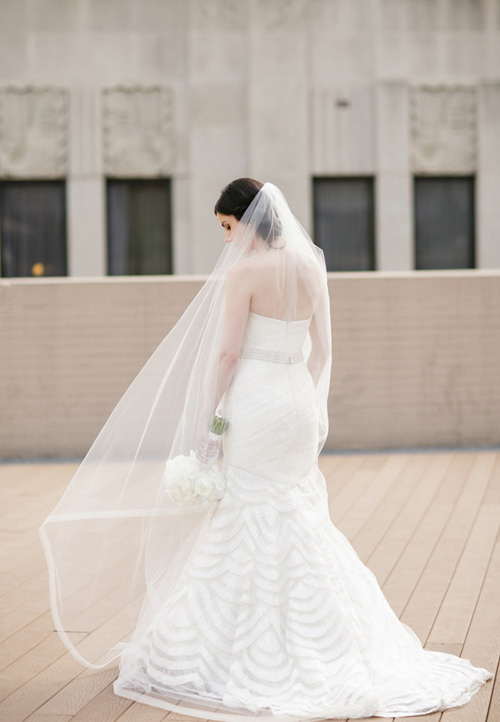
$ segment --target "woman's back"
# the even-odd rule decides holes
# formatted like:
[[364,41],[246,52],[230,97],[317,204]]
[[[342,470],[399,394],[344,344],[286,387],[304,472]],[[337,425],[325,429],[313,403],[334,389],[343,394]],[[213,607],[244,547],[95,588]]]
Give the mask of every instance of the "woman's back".
[[262,250],[241,261],[246,265],[250,279],[252,295],[250,306],[250,310],[255,313],[277,319],[290,320],[308,319],[312,317],[318,301],[320,276],[317,265],[312,265],[305,259],[298,258],[285,248],[281,249],[272,248],[268,250]]

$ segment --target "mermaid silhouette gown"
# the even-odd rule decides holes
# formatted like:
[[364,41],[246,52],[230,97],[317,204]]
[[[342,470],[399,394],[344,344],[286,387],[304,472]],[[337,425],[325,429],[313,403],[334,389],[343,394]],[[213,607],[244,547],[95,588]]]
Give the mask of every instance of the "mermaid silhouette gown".
[[223,439],[226,491],[189,558],[175,588],[141,640],[123,653],[115,693],[193,716],[222,720],[244,718],[317,720],[338,717],[386,717],[419,715],[466,703],[492,673],[452,654],[424,650],[418,636],[395,616],[371,570],[362,563],[350,543],[329,519],[326,482],[317,464],[318,420],[312,378],[302,357],[310,319],[285,321],[250,312],[236,371],[224,401],[224,414],[231,420]]

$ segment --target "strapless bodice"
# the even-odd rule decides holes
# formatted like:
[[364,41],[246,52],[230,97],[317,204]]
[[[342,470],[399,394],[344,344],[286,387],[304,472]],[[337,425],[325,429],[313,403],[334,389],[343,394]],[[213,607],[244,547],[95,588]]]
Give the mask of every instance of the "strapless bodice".
[[288,321],[266,316],[250,311],[240,349],[240,355],[286,362],[290,359],[296,362],[302,359],[302,351],[310,323],[311,318]]

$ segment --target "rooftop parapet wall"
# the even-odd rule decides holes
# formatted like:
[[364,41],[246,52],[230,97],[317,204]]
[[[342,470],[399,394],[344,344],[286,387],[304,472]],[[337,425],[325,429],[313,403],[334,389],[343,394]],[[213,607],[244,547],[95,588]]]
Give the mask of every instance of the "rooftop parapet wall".
[[356,449],[486,446],[500,445],[500,271],[466,271],[447,271],[329,274],[332,321],[333,362],[329,403],[330,429],[328,449]]
[[[500,271],[476,270],[472,271],[329,273],[332,323],[333,361],[329,402],[330,434],[323,450],[485,446],[500,446]],[[207,276],[174,276],[87,278],[2,279],[0,285],[0,458],[83,458],[124,391],[200,289]]]

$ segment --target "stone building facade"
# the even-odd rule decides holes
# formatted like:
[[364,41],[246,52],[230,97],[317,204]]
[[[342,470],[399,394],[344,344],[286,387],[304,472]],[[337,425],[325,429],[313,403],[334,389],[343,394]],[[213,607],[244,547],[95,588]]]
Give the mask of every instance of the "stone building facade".
[[[21,182],[60,182],[63,193],[67,276],[106,276],[110,271],[110,197],[122,193],[118,181],[165,180],[168,195],[172,274],[210,273],[223,245],[223,234],[212,212],[222,186],[241,175],[272,181],[282,189],[299,220],[314,237],[317,202],[314,196],[323,180],[369,180],[373,193],[373,270],[415,270],[416,179],[465,179],[472,195],[471,242],[474,247],[472,268],[500,268],[500,0],[70,0],[0,0],[0,215],[3,276],[9,260],[6,243],[15,221],[5,221],[11,191]],[[33,275],[43,275],[43,264],[33,264]],[[422,201],[423,215],[432,204],[425,197]]]

